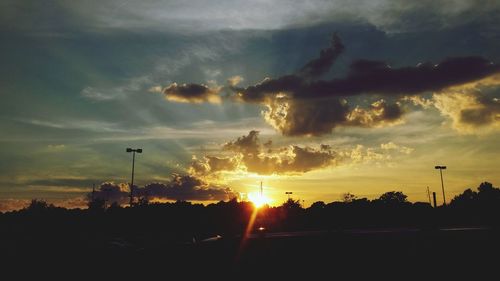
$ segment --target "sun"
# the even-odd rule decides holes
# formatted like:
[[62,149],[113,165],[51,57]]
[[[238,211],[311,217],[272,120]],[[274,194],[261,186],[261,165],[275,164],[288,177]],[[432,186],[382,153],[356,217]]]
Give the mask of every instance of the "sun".
[[270,203],[271,200],[265,196],[260,194],[261,193],[249,193],[248,196],[249,201],[253,203],[256,208],[259,208],[265,205]]

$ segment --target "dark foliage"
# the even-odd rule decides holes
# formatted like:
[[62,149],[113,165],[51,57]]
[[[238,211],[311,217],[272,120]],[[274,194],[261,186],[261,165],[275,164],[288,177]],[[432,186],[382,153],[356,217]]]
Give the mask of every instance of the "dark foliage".
[[[449,259],[466,254],[477,256],[496,248],[499,243],[491,245],[500,225],[497,216],[500,212],[500,189],[485,181],[476,191],[468,189],[453,199],[449,205],[433,209],[428,203],[409,203],[402,192],[390,191],[374,200],[347,195],[339,202],[326,203],[319,201],[304,209],[299,200],[290,199],[278,207],[264,206],[257,210],[250,202],[223,201],[205,206],[184,201],[172,203],[153,203],[143,200],[131,207],[122,207],[115,203],[108,206],[102,201],[89,202],[89,208],[84,210],[59,208],[36,199],[25,209],[0,215],[0,250],[9,261],[31,259],[30,264],[52,264],[52,260],[45,257],[50,253],[56,253],[60,261],[73,264],[77,258],[99,260],[104,268],[110,263],[118,268],[125,264],[133,268],[140,262],[145,267],[171,265],[170,270],[191,270],[193,264],[208,272],[218,266],[235,269],[242,266],[242,271],[260,265],[259,260],[285,267],[289,264],[299,267],[304,265],[317,271],[328,268],[326,261],[331,259],[348,268],[354,264],[376,265],[376,261],[396,263],[401,261],[398,256],[420,260],[427,257],[428,252],[437,245],[445,244],[447,252],[440,255]],[[439,228],[479,227],[488,231],[443,234]],[[289,238],[288,233],[308,233],[300,238]],[[254,238],[243,244],[246,229]],[[394,232],[377,234],[380,229],[399,229]],[[272,238],[273,233],[285,233],[285,238]],[[315,251],[324,255],[335,255],[326,260],[317,255]],[[254,214],[256,219],[252,228],[247,227]],[[303,264],[295,264],[299,255]],[[476,240],[469,248],[468,239]],[[254,237],[267,237],[268,232],[271,240]],[[361,236],[364,232],[373,233],[368,236]],[[454,265],[462,260],[453,260]]]

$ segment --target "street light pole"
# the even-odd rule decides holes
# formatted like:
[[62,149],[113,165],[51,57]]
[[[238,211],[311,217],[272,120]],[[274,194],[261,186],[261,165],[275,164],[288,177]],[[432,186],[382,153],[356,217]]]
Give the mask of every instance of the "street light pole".
[[132,167],[132,171],[130,189],[130,201],[129,203],[131,207],[133,203],[133,187],[134,179],[135,161],[135,153],[142,153],[142,149],[136,149],[128,148],[127,147],[126,152],[132,152],[133,156]]
[[446,206],[446,202],[445,195],[443,179],[442,172],[443,169],[446,169],[446,166],[435,166],[435,169],[439,169],[440,173],[442,187],[443,199],[443,206]]

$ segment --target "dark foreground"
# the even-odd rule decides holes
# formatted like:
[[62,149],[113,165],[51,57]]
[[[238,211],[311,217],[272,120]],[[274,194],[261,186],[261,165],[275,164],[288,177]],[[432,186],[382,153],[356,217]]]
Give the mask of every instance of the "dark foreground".
[[498,229],[484,228],[444,229],[424,230],[407,229],[351,230],[318,232],[254,233],[244,240],[240,237],[221,237],[193,243],[177,244],[163,244],[158,241],[148,241],[147,236],[135,241],[128,241],[118,237],[107,241],[89,237],[43,238],[19,238],[14,241],[1,241],[3,274],[14,274],[18,277],[36,275],[42,280],[57,276],[71,279],[83,277],[101,280],[105,278],[117,279],[138,276],[140,280],[163,279],[167,280],[174,276],[184,278],[194,277],[232,279],[258,278],[266,280],[270,277],[303,277],[307,280],[313,280],[317,277],[331,280],[346,277],[353,279],[365,277],[406,280],[443,277],[447,280],[456,277],[478,280],[497,280],[500,263],[500,242]]

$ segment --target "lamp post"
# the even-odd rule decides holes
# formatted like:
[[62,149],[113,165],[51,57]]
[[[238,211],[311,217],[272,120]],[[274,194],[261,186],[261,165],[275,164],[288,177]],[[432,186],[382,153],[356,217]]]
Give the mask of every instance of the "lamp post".
[[134,176],[135,158],[135,153],[142,153],[143,150],[139,148],[140,149],[137,149],[127,148],[126,151],[128,153],[132,152],[133,156],[132,167],[132,172],[130,190],[130,206],[132,206],[133,202],[133,190]]
[[288,195],[288,201],[290,199],[290,195],[294,193],[292,192],[286,192],[284,193]]
[[445,196],[444,185],[443,181],[442,170],[446,169],[446,166],[435,166],[435,169],[439,169],[440,173],[442,187],[443,199],[443,206],[447,205],[446,204]]

